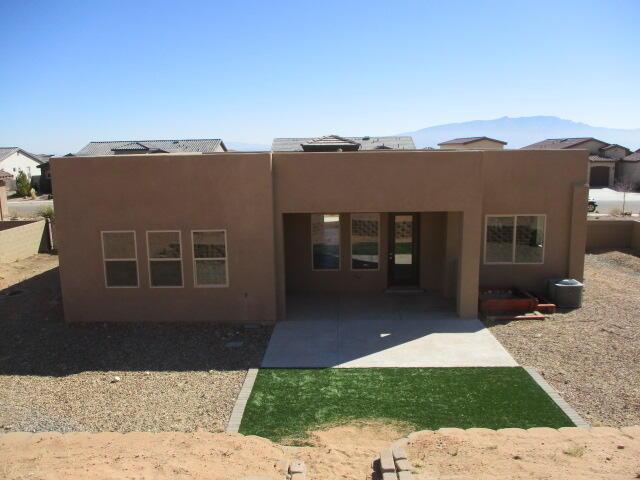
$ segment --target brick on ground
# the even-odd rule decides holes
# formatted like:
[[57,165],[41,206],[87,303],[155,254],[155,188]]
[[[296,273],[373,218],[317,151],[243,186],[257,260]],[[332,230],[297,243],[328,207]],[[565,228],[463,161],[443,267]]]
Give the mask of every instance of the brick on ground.
[[380,468],[382,473],[391,472],[395,472],[395,465],[391,448],[386,448],[381,451],[380,458]]
[[290,465],[289,468],[289,472],[291,475],[300,474],[304,477],[304,475],[306,472],[306,468],[304,462],[300,460],[293,460]]

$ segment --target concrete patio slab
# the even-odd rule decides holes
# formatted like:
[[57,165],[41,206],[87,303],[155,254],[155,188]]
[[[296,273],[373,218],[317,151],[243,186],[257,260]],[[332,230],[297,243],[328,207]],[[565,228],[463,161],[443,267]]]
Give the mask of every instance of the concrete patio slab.
[[478,319],[459,319],[452,310],[427,295],[342,295],[296,298],[289,305],[289,320],[277,323],[262,363],[262,368],[322,368],[326,367],[349,368],[390,367],[477,367],[518,366],[516,361]]

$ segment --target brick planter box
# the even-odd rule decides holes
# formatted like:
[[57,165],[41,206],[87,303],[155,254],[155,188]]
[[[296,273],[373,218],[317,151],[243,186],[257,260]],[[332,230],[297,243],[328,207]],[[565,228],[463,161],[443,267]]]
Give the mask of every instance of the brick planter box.
[[480,312],[486,315],[493,315],[507,313],[518,313],[531,312],[536,310],[539,302],[537,298],[524,291],[517,288],[488,288],[480,290],[479,306]]

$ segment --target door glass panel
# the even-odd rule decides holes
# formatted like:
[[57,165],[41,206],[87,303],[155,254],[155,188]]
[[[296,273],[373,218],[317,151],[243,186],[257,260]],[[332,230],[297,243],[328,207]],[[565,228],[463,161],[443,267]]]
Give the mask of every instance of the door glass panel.
[[394,263],[397,265],[411,265],[413,262],[413,216],[409,215],[394,215],[394,234],[395,238],[394,245]]
[[379,266],[379,230],[380,218],[378,213],[353,213],[351,216],[351,244],[352,270],[377,270]]

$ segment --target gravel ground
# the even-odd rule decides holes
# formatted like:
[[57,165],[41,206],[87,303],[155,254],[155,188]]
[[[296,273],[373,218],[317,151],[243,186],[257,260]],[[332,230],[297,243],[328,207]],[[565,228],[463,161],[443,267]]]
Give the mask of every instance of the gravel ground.
[[592,425],[620,426],[640,424],[640,258],[624,251],[587,254],[585,264],[585,286],[583,308],[563,313],[556,313],[544,321],[516,321],[498,324],[486,322],[492,332],[520,364],[537,368],[559,393]]
[[[271,331],[269,327],[256,326],[252,328],[198,324],[64,324],[61,304],[56,256],[38,255],[22,261],[0,265],[0,416],[0,431],[182,431],[219,431],[224,429],[248,369],[259,365]],[[16,290],[24,293],[14,296],[5,295]],[[229,342],[243,342],[238,348]]]
[[[0,431],[139,431],[198,430],[217,431],[224,428],[248,368],[258,366],[270,334],[270,328],[262,327],[248,329],[230,326],[146,324],[72,325],[63,323],[57,269],[57,256],[39,255],[16,263],[0,265]],[[617,426],[640,424],[640,258],[621,251],[587,255],[585,300],[583,309],[553,315],[545,321],[524,321],[490,325],[490,329],[521,364],[536,367],[571,405],[592,424]],[[240,348],[229,348],[228,343],[236,340],[244,342]],[[22,295],[6,296],[7,292],[22,290]]]

